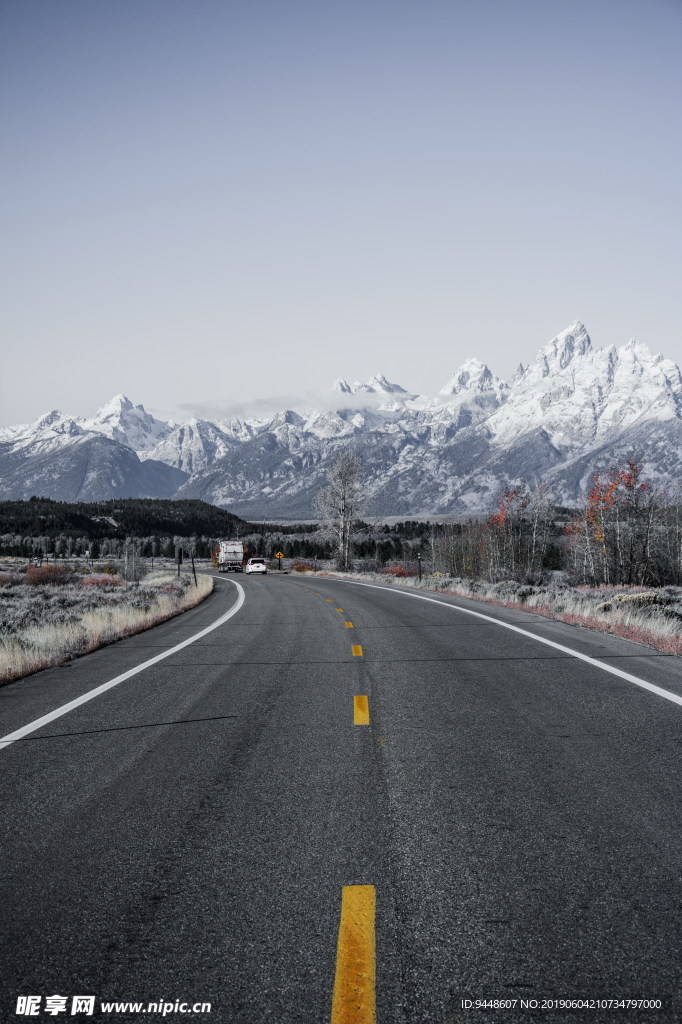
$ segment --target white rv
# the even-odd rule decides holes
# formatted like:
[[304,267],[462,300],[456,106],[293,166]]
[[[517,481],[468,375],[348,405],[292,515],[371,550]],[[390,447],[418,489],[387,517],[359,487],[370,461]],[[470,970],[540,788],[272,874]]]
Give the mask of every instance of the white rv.
[[219,572],[230,572],[228,571],[243,572],[243,567],[244,549],[242,541],[236,540],[220,541],[219,554],[218,553]]

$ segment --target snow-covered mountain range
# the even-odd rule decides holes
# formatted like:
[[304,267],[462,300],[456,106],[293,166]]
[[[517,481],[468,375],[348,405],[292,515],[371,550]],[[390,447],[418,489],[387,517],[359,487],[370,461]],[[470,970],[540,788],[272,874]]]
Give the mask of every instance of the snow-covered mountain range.
[[190,420],[182,424],[160,421],[119,394],[90,418],[66,416],[55,410],[31,424],[0,428],[0,498],[27,498],[34,494],[70,501],[125,497],[198,497],[247,517],[265,519],[310,518],[313,496],[321,485],[327,465],[342,448],[351,444],[363,453],[367,471],[368,513],[389,515],[487,511],[503,486],[547,480],[557,501],[575,504],[591,483],[593,474],[634,457],[643,462],[647,477],[670,485],[682,480],[682,379],[678,366],[633,339],[622,347],[593,348],[585,327],[577,320],[538,351],[534,360],[506,383],[476,358],[467,359],[433,398],[412,393],[378,373],[364,383],[336,379],[322,408],[282,410],[269,419]]

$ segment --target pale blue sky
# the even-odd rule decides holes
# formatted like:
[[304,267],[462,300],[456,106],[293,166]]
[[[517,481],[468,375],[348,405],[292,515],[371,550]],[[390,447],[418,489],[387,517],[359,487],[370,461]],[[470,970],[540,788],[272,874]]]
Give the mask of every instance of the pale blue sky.
[[327,385],[338,375],[366,378],[378,370],[407,387],[432,395],[467,356],[477,355],[503,376],[576,317],[584,321],[596,345],[625,343],[632,335],[682,362],[682,281],[681,200],[682,2],[678,0],[244,0],[1,0],[0,59],[2,174],[2,424],[28,420],[51,407],[87,414],[119,390],[162,414],[189,408],[217,411],[262,396],[296,396]]

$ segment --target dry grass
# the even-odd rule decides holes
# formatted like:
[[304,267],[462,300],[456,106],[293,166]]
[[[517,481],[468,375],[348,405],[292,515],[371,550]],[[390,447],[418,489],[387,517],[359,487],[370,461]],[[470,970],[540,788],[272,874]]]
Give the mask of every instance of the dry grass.
[[0,645],[0,682],[6,683],[89,652],[118,639],[135,634],[169,619],[203,601],[213,590],[213,578],[200,574],[197,588],[189,577],[178,579],[164,574],[138,585],[109,580],[95,587],[91,577],[63,587],[38,587],[34,584],[16,583],[2,588],[3,639]]
[[[400,578],[399,582],[384,573],[344,573],[345,577],[376,581],[391,585],[447,593],[486,603],[522,610],[559,621],[616,635],[654,648],[669,654],[682,655],[682,589],[670,587],[646,591],[641,588],[605,588],[541,587],[521,584],[511,581],[493,584],[443,576],[422,578],[421,584],[417,578]],[[316,575],[336,575],[325,571]]]

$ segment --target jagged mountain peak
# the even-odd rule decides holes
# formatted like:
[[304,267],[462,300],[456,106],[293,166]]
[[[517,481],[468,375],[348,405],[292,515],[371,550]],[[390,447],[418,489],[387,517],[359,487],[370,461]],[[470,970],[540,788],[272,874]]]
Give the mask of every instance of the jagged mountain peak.
[[394,394],[407,394],[406,390],[401,386],[390,382],[383,373],[379,372],[370,377],[365,386],[366,388],[371,389],[377,392],[384,392]]
[[642,342],[635,338],[630,338],[626,344],[617,351],[620,358],[633,359],[643,363],[647,363],[653,365],[664,361],[664,357],[659,353],[654,353],[646,343]]
[[633,339],[623,346],[594,349],[583,325],[577,320],[540,350],[535,360],[521,378],[515,379],[506,405],[487,422],[497,443],[507,444],[535,429],[544,431],[559,451],[572,452],[605,442],[644,421],[659,422],[678,419],[682,395],[679,370],[673,362],[654,355],[647,346]]
[[103,412],[110,409],[131,409],[135,407],[132,402],[124,393],[118,393],[105,403],[97,412]]
[[99,408],[93,417],[78,420],[79,424],[86,430],[102,434],[137,451],[147,451],[156,445],[171,432],[171,426],[164,421],[158,420],[144,409],[142,405],[135,405],[126,395],[119,393]]
[[509,385],[498,379],[480,358],[466,359],[437,397],[414,396],[376,372],[365,383],[338,378],[318,409],[285,408],[262,419],[227,417],[216,423],[195,417],[176,424],[161,422],[122,394],[114,396],[90,419],[75,420],[54,409],[33,424],[0,429],[0,494],[6,497],[42,492],[49,496],[134,493],[199,497],[258,518],[292,513],[307,518],[312,514],[310,502],[327,463],[344,444],[358,446],[368,461],[367,491],[381,514],[485,511],[502,485],[548,479],[563,501],[578,500],[594,458],[615,459],[631,455],[642,460],[653,477],[664,482],[677,478],[682,461],[682,379],[678,366],[634,338],[619,347],[593,349],[583,324],[576,320],[543,347],[528,368],[520,365]]
[[494,375],[486,364],[477,358],[473,357],[466,360],[454,373],[450,379],[438,393],[442,396],[448,396],[457,395],[463,392],[484,392],[498,390],[505,388],[505,382]]
[[64,415],[60,410],[54,409],[38,417],[31,426],[34,429],[39,430],[53,425],[63,419],[64,419]]
[[631,370],[647,376],[657,376],[662,374],[676,391],[680,387],[682,380],[680,369],[675,362],[654,351],[645,343],[632,337],[625,345],[618,349],[612,346],[607,350],[614,365],[621,364],[630,366]]
[[575,358],[588,355],[592,348],[591,340],[584,325],[579,320],[575,320],[539,350],[534,361],[528,369],[533,373],[539,373],[544,378],[564,370]]
[[277,412],[270,422],[269,429],[276,429],[282,427],[302,427],[306,421],[302,415],[290,409]]
[[351,385],[342,377],[337,378],[332,386],[332,390],[345,394],[395,394],[408,396],[408,392],[400,385],[390,382],[383,373],[377,372],[365,382],[356,379]]

